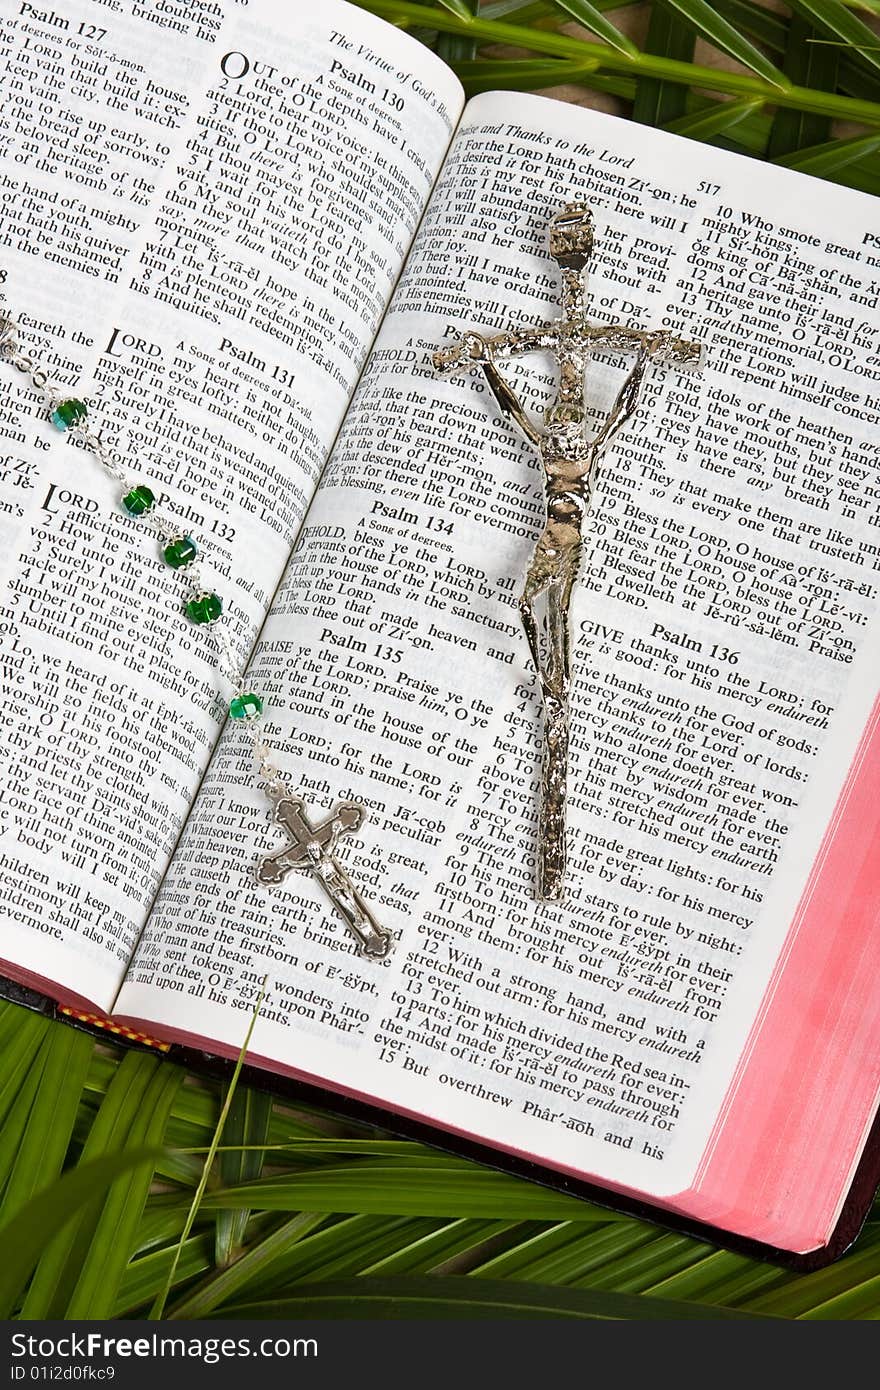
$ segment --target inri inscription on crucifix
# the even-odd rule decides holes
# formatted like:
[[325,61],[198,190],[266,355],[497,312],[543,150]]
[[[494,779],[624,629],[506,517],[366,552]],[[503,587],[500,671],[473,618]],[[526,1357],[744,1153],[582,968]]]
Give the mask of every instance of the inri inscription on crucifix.
[[[619,324],[597,325],[587,318],[587,281],[594,240],[594,218],[588,206],[578,202],[565,205],[549,224],[549,250],[562,276],[561,317],[531,326],[519,326],[491,337],[468,331],[461,340],[432,354],[436,372],[446,376],[476,367],[483,372],[499,406],[537,448],[546,477],[546,523],[529,564],[520,600],[520,614],[541,688],[544,708],[544,740],[539,832],[538,896],[548,901],[562,899],[566,864],[565,811],[570,719],[570,599],[582,558],[582,526],[593,500],[600,460],[611,442],[636,410],[648,367],[657,362],[692,371],[702,366],[703,347],[665,330],[643,330]],[[545,413],[543,428],[534,422],[497,364],[505,359],[540,350],[552,352],[559,369],[558,392]],[[634,354],[634,362],[600,428],[590,427],[585,402],[587,368],[593,354]]]
[[288,843],[277,852],[259,859],[256,866],[257,881],[265,886],[278,885],[291,871],[309,872],[319,883],[355,938],[362,955],[381,959],[388,955],[394,945],[393,934],[380,925],[336,857],[336,847],[339,839],[358,830],[365,817],[365,810],[356,803],[340,803],[322,824],[313,826],[307,815],[304,801],[289,795],[282,795],[275,805],[275,819],[287,833]]

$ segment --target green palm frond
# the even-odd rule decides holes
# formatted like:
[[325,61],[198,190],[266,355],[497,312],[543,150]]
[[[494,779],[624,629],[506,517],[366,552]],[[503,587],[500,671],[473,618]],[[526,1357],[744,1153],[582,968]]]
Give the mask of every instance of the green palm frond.
[[733,130],[747,118],[761,110],[761,103],[752,99],[746,98],[738,101],[716,102],[669,122],[664,126],[666,130],[698,140],[708,140],[712,137],[725,134]]
[[763,77],[772,85],[785,89],[788,84],[786,77],[758,47],[743,33],[730,23],[706,0],[662,0],[662,4],[677,14],[683,23],[721,51],[736,59],[750,70]]
[[[838,78],[839,52],[836,48],[815,43],[816,32],[811,25],[795,14],[789,26],[784,61],[784,70],[791,81],[828,91],[835,88]],[[825,115],[782,108],[777,113],[773,121],[766,151],[767,158],[776,159],[798,149],[826,141],[831,133],[831,123]]]
[[852,55],[857,55],[869,67],[880,73],[880,45],[877,34],[850,9],[839,0],[788,0],[792,9],[816,28],[817,33],[845,45]]
[[696,1304],[677,1303],[591,1289],[565,1289],[503,1281],[488,1281],[451,1277],[441,1280],[428,1277],[400,1279],[350,1279],[302,1286],[290,1298],[270,1298],[228,1308],[222,1316],[263,1319],[320,1317],[325,1318],[433,1319],[440,1318],[584,1318],[660,1320],[742,1318],[749,1315],[716,1305],[712,1309]]
[[606,19],[602,11],[587,0],[555,0],[555,7],[563,13],[566,18],[572,18],[578,21],[592,34],[603,39],[612,47],[624,54],[632,56],[638,53],[637,47],[610,20]]
[[831,169],[840,174],[851,164],[857,164],[880,151],[880,131],[871,135],[831,141],[813,147],[799,148],[783,156],[778,157],[775,162],[791,168],[822,177]]
[[[627,7],[602,0],[559,0],[525,4],[520,0],[501,0],[468,8],[403,0],[355,0],[363,8],[409,27],[433,43],[459,74],[469,95],[490,89],[540,90],[566,83],[619,98],[633,119],[751,155],[786,162],[788,154],[830,143],[835,134],[833,123],[844,121],[864,128],[866,136],[880,127],[880,28],[873,16],[880,12],[880,0],[798,0],[789,16],[770,11],[755,0],[656,0],[651,7],[646,39],[640,49],[626,35],[616,11]],[[814,168],[823,177],[872,191],[879,175],[867,155],[857,161],[845,144],[837,167],[831,154]],[[734,70],[693,61],[697,37],[738,62]],[[468,43],[458,56],[446,46],[450,35]],[[850,142],[853,133],[847,128],[838,138]]]
[[[684,115],[687,111],[688,89],[680,84],[666,82],[660,79],[644,77],[637,81],[635,98],[632,109],[632,118],[641,124],[662,127]],[[692,27],[681,19],[674,9],[663,4],[654,4],[651,10],[645,45],[646,51],[685,62],[692,62],[696,44],[696,33]]]
[[[28,1317],[144,1318],[159,1299],[171,1320],[233,1316],[482,1317],[691,1318],[725,1316],[811,1319],[876,1317],[880,1311],[880,1211],[851,1254],[830,1268],[807,1276],[729,1252],[369,1128],[298,1109],[256,1092],[189,1077],[168,1061],[140,1052],[122,1052],[9,1005],[0,1005],[0,1043],[5,1061],[5,1112],[22,1144],[1,1171],[0,1243],[13,1254],[0,1269],[0,1312]],[[229,1103],[226,1128],[218,1127],[224,1100]]]

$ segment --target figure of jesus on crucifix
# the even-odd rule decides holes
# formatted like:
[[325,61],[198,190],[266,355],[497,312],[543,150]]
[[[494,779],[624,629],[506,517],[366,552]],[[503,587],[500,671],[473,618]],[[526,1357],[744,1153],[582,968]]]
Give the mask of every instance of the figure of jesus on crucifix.
[[[441,376],[476,367],[482,370],[502,412],[514,422],[539,451],[546,478],[546,524],[533,553],[520,600],[521,617],[540,684],[544,707],[544,748],[539,829],[538,897],[558,902],[563,895],[566,860],[565,811],[570,717],[570,599],[582,558],[582,526],[593,499],[600,460],[613,439],[636,411],[648,365],[662,363],[692,370],[702,366],[703,352],[700,343],[681,339],[670,332],[591,323],[587,317],[587,278],[593,247],[594,220],[589,207],[577,202],[565,205],[549,222],[549,246],[562,278],[562,315],[556,319],[487,337],[470,331],[458,342],[433,353],[433,366]],[[544,429],[535,424],[497,365],[499,361],[541,349],[553,353],[559,368],[558,392],[545,414]],[[634,362],[599,430],[589,428],[585,400],[587,367],[594,353],[634,354]],[[537,605],[543,600],[543,617],[539,619]]]

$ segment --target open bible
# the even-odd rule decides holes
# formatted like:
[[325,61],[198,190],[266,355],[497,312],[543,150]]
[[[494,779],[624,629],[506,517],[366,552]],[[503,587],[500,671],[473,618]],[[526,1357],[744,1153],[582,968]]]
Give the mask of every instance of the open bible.
[[[85,451],[52,429],[23,380],[4,366],[0,439],[0,622],[4,697],[0,741],[0,968],[8,995],[158,1042],[196,1066],[236,1057],[262,993],[248,1061],[256,1083],[310,1097],[518,1173],[741,1246],[817,1265],[841,1252],[860,1225],[878,1175],[873,1130],[880,1093],[880,706],[878,702],[880,237],[875,203],[865,195],[541,97],[486,92],[467,103],[453,73],[416,40],[349,5],[90,6],[88,19],[2,0],[0,287],[34,354],[77,393],[166,509],[200,540],[285,778],[320,816],[351,800],[369,812],[345,847],[346,867],[398,944],[383,963],[366,962],[308,874],[261,887],[253,865],[283,845],[212,672],[209,634],[187,627],[158,555]],[[548,218],[572,198],[590,204],[597,235],[589,314],[704,342],[701,374],[653,373],[640,411],[605,461],[571,616],[575,635],[567,897],[559,904],[534,897],[540,705],[516,601],[545,512],[540,464],[479,376],[438,380],[430,354],[471,328],[487,336],[558,314],[560,285],[545,244]],[[536,420],[556,390],[553,359],[539,353],[504,364]],[[612,353],[595,358],[586,404],[600,428],[628,365]]]

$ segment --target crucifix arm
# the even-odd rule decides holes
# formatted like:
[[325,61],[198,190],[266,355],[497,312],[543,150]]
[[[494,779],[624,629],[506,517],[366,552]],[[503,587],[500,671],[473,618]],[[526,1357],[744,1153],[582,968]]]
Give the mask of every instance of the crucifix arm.
[[544,349],[554,350],[558,340],[559,322],[547,321],[536,325],[517,328],[493,336],[485,340],[487,349],[492,358],[507,358]]
[[494,361],[548,348],[552,349],[556,343],[558,335],[558,323],[546,322],[534,326],[519,328],[488,337],[472,331],[465,334],[461,339],[432,353],[432,363],[438,375],[446,376]]
[[557,336],[557,325],[548,323],[520,329],[486,338],[475,332],[467,333],[461,340],[432,354],[432,363],[439,376],[447,376],[476,366],[481,369],[502,413],[516,423],[529,440],[537,444],[542,438],[541,432],[529,417],[520,399],[495,365],[495,359],[509,357],[553,346]]
[[681,338],[667,330],[644,331],[630,328],[623,325],[589,327],[587,331],[592,352],[639,352],[644,349],[653,362],[670,364],[684,370],[698,370],[703,363],[704,349],[700,343]]
[[486,362],[481,365],[488,384],[502,413],[517,424],[526,437],[536,444],[543,438],[541,432],[529,417],[519,398],[492,362]]

